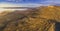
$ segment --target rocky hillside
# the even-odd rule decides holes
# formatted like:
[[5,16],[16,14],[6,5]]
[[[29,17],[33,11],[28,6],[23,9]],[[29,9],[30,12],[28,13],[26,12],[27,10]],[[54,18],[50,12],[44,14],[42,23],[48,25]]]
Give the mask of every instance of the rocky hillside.
[[[58,6],[40,6],[42,7],[38,7],[38,8],[25,11],[21,11],[23,12],[19,11],[10,12],[6,13],[7,12],[0,14],[0,31],[55,31],[54,28],[55,28],[55,24],[56,22],[60,22],[60,7]],[[4,16],[1,16],[2,15]]]

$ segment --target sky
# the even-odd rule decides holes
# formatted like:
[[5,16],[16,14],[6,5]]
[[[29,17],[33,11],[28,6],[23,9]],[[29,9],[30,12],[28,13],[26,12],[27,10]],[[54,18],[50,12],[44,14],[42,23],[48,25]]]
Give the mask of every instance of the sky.
[[43,6],[47,5],[45,6],[50,5],[60,5],[60,0],[0,0],[0,7],[4,6],[2,7],[7,6],[19,6],[17,7],[21,6],[25,7],[23,6],[31,6],[29,7],[33,6],[32,7],[44,5]]
[[[2,7],[37,7],[42,6],[55,5],[59,5],[60,7],[60,0],[0,0],[0,12],[4,12],[2,11],[7,10]],[[10,9],[9,8],[9,10],[10,10]]]
[[27,6],[32,7],[30,6],[34,7],[40,5],[40,1],[41,2],[46,0],[0,0],[0,7],[7,7],[5,6],[9,7],[12,6],[13,7],[15,6],[20,7],[18,6],[22,7],[21,6],[23,7]]
[[6,3],[10,4],[8,3],[17,4],[28,4],[26,5],[31,4],[46,4],[44,5],[49,4],[60,4],[60,0],[0,0],[0,3]]
[[[4,10],[10,10],[10,9],[5,9],[3,7],[37,7],[40,4],[40,2],[42,2],[43,0],[0,0],[0,13],[3,12]],[[25,9],[19,9],[19,10],[25,10]],[[12,10],[16,10],[16,9],[12,9]],[[44,1],[45,1],[45,0]]]
[[16,3],[39,3],[43,1],[46,1],[44,0],[0,0],[0,2],[5,2]]
[[45,3],[46,2],[51,3],[51,1],[54,2],[58,3],[56,2],[60,3],[60,0],[0,0],[0,4],[1,2],[5,2],[16,3],[35,3],[40,4],[41,2]]

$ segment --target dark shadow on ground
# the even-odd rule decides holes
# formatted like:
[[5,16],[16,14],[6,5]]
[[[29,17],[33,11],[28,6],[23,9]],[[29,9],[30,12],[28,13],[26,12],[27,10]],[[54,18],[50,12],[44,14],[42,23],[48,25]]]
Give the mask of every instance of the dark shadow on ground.
[[60,23],[58,22],[56,22],[55,27],[55,31],[60,31]]

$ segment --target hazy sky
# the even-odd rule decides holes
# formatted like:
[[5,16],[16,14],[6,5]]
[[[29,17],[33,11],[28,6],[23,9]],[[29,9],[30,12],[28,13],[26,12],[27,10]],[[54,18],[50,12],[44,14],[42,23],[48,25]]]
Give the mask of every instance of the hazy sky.
[[[23,5],[28,5],[29,4],[30,5],[44,4],[47,5],[50,4],[51,5],[51,4],[58,4],[59,5],[60,4],[60,0],[0,0],[0,5],[3,5],[4,4],[6,5],[6,4],[8,5],[9,4],[11,5],[10,3],[15,4],[17,5],[18,4],[22,5],[23,4]],[[8,3],[8,4],[7,3]]]
[[[38,6],[36,5],[40,4],[40,2],[46,1],[44,0],[0,0],[0,7],[4,7],[8,6],[6,7],[10,6],[24,6],[22,7],[27,6],[29,6],[32,7],[30,6],[35,7],[34,5]],[[12,4],[11,5],[11,3],[12,3]],[[21,5],[19,5],[19,4],[20,4]]]
[[[38,6],[39,7],[41,5],[47,5],[56,4],[60,5],[60,0],[0,0],[0,12],[5,11],[3,10],[7,10],[2,8],[3,7],[34,7]],[[12,4],[11,5],[11,3],[12,3]]]

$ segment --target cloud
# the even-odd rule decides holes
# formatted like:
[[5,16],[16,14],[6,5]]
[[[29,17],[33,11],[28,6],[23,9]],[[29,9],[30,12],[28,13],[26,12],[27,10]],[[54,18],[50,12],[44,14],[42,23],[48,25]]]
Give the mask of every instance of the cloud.
[[4,9],[4,7],[37,7],[41,5],[39,4],[32,4],[34,3],[30,4],[32,3],[26,4],[17,4],[11,3],[3,2],[1,3],[0,4],[0,13],[1,13],[6,10],[12,11],[19,10],[23,11],[24,10],[28,10],[26,9]]
[[42,4],[38,4],[30,3],[22,3],[24,4],[20,3],[14,3],[2,2],[1,4],[0,2],[0,7],[37,7],[41,5]]

